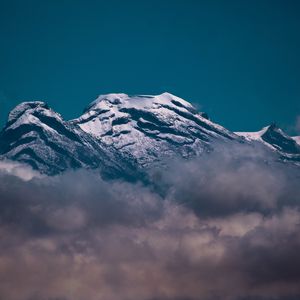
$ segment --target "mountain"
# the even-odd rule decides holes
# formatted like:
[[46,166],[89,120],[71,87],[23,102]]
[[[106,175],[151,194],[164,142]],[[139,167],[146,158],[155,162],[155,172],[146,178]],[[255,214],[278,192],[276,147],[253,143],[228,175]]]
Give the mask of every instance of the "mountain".
[[249,141],[257,141],[262,143],[274,151],[275,151],[280,155],[282,159],[295,162],[300,162],[300,152],[299,137],[291,137],[287,134],[275,124],[265,127],[257,132],[236,132],[236,134],[243,137]]
[[198,112],[190,103],[169,93],[154,96],[144,95],[109,94],[100,96],[87,107],[79,118],[68,121],[63,120],[61,116],[44,103],[39,101],[22,103],[10,112],[6,125],[0,133],[0,159],[7,159],[25,163],[44,174],[53,175],[72,169],[84,168],[99,169],[102,175],[111,178],[121,177],[133,178],[140,177],[146,169],[156,166],[161,167],[163,162],[170,158],[178,157],[189,158],[213,151],[216,145],[226,146],[236,144],[250,144],[258,142],[279,155],[282,159],[300,163],[300,148],[297,137],[291,138],[280,129],[274,125],[266,127],[259,132],[251,133],[240,132],[234,133],[211,121],[205,113]]
[[99,97],[86,108],[83,115],[79,118],[72,121],[72,124],[79,126],[83,131],[93,136],[96,140],[101,141],[107,145],[112,145],[125,156],[132,155],[138,164],[146,167],[163,158],[172,157],[175,155],[179,155],[183,157],[188,157],[212,150],[212,143],[215,141],[230,141],[240,139],[235,134],[220,126],[208,120],[205,114],[198,113],[192,105],[184,100],[168,93],[164,93],[156,96],[145,95],[131,96],[124,94],[113,94],[103,95]]
[[38,102],[25,102],[19,105],[10,112],[7,123],[0,135],[0,154],[2,158],[23,162],[28,164],[42,173],[53,175],[69,169],[86,168],[98,168],[102,170],[104,174],[115,174],[122,173],[123,169],[118,163],[122,161],[119,157],[119,154],[112,148],[95,141],[92,137],[70,123],[65,121],[45,103],[37,101]]

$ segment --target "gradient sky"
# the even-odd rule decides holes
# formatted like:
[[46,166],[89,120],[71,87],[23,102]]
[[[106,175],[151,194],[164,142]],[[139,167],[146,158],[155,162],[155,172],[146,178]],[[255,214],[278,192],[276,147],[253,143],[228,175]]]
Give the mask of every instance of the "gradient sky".
[[274,121],[291,131],[300,109],[300,1],[275,0],[227,1],[174,0],[130,1],[46,0],[8,1],[0,0],[0,87],[1,123],[3,123],[7,113],[13,106],[24,100],[44,100],[67,119],[79,116],[84,107],[99,94],[114,92],[122,92],[130,94],[157,94],[167,91],[177,95],[197,105],[209,114],[213,120],[232,130],[256,130]]

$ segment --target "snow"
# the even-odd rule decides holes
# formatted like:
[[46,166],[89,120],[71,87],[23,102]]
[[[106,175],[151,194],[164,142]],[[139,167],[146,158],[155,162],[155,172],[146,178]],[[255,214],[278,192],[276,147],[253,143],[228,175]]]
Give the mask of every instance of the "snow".
[[34,107],[40,107],[45,105],[45,103],[40,101],[33,101],[29,102],[24,102],[16,106],[9,114],[8,118],[8,122],[14,121],[15,120],[19,117],[25,112],[32,109]]
[[[120,108],[123,107],[129,108],[144,109],[157,107],[157,104],[170,105],[168,106],[175,107],[180,109],[184,108],[193,109],[193,106],[188,102],[176,96],[166,92],[159,95],[134,95],[130,96],[126,94],[122,93],[116,94],[111,94],[101,95],[87,107],[87,110],[107,109],[112,107],[113,104]],[[179,102],[183,107],[176,106],[172,101]]]
[[20,116],[18,120],[8,127],[10,129],[15,129],[21,125],[25,124],[36,125],[43,128],[44,130],[49,131],[56,132],[54,129],[43,123],[36,117],[29,113],[26,113]]
[[263,141],[261,137],[269,128],[269,126],[267,126],[256,132],[234,132],[239,136],[241,136],[246,138],[246,140],[250,141],[254,140]]
[[[259,131],[255,132],[235,132],[237,135],[245,137],[246,139],[250,141],[253,140],[263,141],[262,136],[269,130],[279,133],[281,136],[287,139],[291,139],[291,137],[285,133],[282,129],[274,125],[270,125],[263,128]],[[297,137],[292,138],[295,139],[297,139]]]
[[8,123],[10,124],[6,129],[15,129],[24,124],[35,125],[41,128],[45,131],[50,132],[57,134],[59,133],[55,129],[50,127],[44,123],[40,121],[37,115],[42,115],[56,119],[59,122],[63,122],[61,116],[57,113],[50,109],[46,103],[39,101],[34,101],[30,102],[24,102],[15,107],[10,113],[8,119]]
[[293,139],[297,142],[296,143],[300,145],[300,136],[295,136],[291,138]]
[[[296,153],[290,154],[284,149],[280,146],[282,141],[291,141],[291,139],[295,140],[300,146],[300,141],[299,137],[291,137],[288,135],[281,129],[275,125],[271,125],[266,127],[265,126],[262,130],[255,132],[235,132],[237,135],[242,136],[248,141],[258,141],[275,151],[277,151],[286,157],[292,158],[293,156],[297,159],[298,154]],[[276,132],[280,136],[282,140],[278,140],[279,144],[275,139],[273,142],[263,139],[263,135],[268,131]]]
[[[73,120],[72,123],[79,126],[82,130],[102,142],[108,145],[112,145],[116,148],[122,151],[127,151],[136,158],[140,162],[150,160],[165,153],[176,152],[180,152],[182,149],[175,148],[174,144],[188,145],[191,147],[200,147],[200,144],[206,146],[207,143],[202,140],[198,141],[197,135],[200,131],[202,135],[206,135],[208,139],[214,139],[219,138],[223,140],[228,136],[235,140],[236,136],[221,126],[214,123],[201,116],[190,103],[180,98],[169,93],[163,93],[159,95],[136,95],[130,96],[121,92],[120,94],[111,94],[101,95],[87,107],[83,115],[77,119]],[[124,118],[129,121],[120,124],[119,120]],[[201,123],[205,123],[205,126],[200,126]],[[199,152],[195,148],[194,151]]]
[[271,126],[265,126],[267,127],[263,127],[260,131],[254,132],[236,132],[234,133],[238,135],[243,137],[248,141],[258,141],[262,143],[272,150],[278,150],[277,147],[276,145],[276,147],[273,145],[264,141],[262,138],[263,135],[269,130]]

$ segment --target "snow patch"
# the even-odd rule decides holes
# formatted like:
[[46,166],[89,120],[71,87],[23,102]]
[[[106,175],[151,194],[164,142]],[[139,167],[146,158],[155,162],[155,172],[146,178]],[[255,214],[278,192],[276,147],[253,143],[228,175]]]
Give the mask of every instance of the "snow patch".
[[295,136],[291,138],[293,139],[297,142],[296,143],[300,145],[300,136]]

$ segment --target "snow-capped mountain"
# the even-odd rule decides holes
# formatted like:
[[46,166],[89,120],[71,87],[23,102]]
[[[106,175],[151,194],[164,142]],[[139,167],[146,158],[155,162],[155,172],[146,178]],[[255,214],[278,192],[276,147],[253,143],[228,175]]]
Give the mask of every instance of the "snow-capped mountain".
[[124,94],[114,94],[102,95],[89,105],[81,117],[72,121],[72,124],[79,126],[82,130],[107,145],[112,145],[120,152],[126,156],[130,154],[134,157],[139,165],[146,166],[156,161],[160,161],[162,157],[172,157],[179,154],[183,157],[188,157],[192,155],[197,155],[204,151],[208,151],[212,150],[212,143],[217,140],[220,141],[229,141],[239,139],[235,134],[207,119],[204,114],[198,113],[192,105],[184,100],[168,93],[164,93],[156,96],[145,95],[131,96]]
[[87,107],[79,118],[68,121],[63,120],[61,116],[42,102],[23,102],[10,112],[6,125],[0,133],[0,159],[8,159],[28,164],[42,173],[53,175],[69,169],[86,168],[99,169],[102,174],[111,177],[126,176],[132,178],[140,175],[146,169],[162,163],[166,159],[178,156],[185,158],[193,157],[205,152],[213,151],[216,144],[226,146],[235,143],[242,144],[261,143],[286,160],[300,162],[300,152],[299,137],[289,137],[280,129],[273,125],[267,127],[258,132],[252,133],[239,132],[234,133],[209,120],[206,114],[198,112],[190,103],[169,93],[154,96],[148,95],[131,96],[124,94],[109,94],[100,96]]
[[89,135],[84,132],[70,123],[63,120],[61,116],[48,107],[48,105],[42,102],[37,101],[35,102],[25,102],[19,105],[10,112],[7,123],[5,127],[0,134],[0,153],[2,158],[23,162],[28,164],[40,172],[52,175],[68,169],[85,168],[99,168],[104,172],[111,172],[116,174],[122,171],[122,167],[118,164],[123,160],[115,158],[119,156],[113,148],[101,145],[101,143],[96,141]]
[[291,137],[287,134],[275,124],[265,127],[257,132],[236,132],[237,135],[242,136],[249,141],[257,141],[262,143],[274,151],[278,152],[283,159],[289,160],[297,162],[300,162],[300,152],[299,137]]

